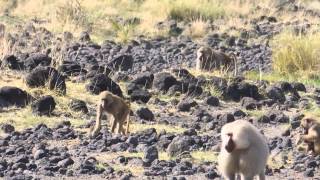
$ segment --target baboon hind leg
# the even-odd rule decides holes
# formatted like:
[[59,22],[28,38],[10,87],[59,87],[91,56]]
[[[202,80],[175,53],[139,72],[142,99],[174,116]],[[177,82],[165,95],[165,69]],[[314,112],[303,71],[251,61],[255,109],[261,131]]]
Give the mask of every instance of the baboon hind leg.
[[123,126],[127,118],[128,114],[129,113],[125,112],[119,117],[119,123],[118,121],[119,126],[118,129],[118,133],[121,134],[126,135],[126,132]]
[[119,120],[117,116],[114,116],[111,127],[111,133],[114,133],[115,131],[116,126]]
[[100,132],[101,128],[101,120],[102,112],[103,110],[101,106],[99,106],[98,109],[97,114],[98,112],[96,119],[95,126],[92,132],[90,132],[90,136],[93,137],[95,136]]

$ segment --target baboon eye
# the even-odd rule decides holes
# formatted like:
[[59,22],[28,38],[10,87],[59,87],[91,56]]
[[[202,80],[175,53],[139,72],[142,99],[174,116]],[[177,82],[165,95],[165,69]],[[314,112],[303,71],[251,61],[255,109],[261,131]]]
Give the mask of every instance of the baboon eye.
[[228,136],[232,137],[234,135],[231,133],[227,133],[227,137]]

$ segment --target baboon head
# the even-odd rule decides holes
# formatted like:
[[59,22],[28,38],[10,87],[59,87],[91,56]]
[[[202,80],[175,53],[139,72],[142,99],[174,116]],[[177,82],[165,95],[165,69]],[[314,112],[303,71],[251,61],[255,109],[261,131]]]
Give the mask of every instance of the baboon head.
[[225,150],[226,148],[227,152],[231,153],[235,148],[235,143],[232,138],[233,136],[233,134],[232,133],[228,133],[227,135],[228,137],[228,141],[226,145],[225,146]]
[[300,125],[304,130],[304,134],[308,134],[308,129],[309,131],[310,127],[317,123],[317,120],[314,118],[310,116],[306,117],[304,117],[301,121],[301,125]]
[[110,93],[108,94],[102,99],[100,99],[104,102],[101,102],[102,107],[104,108],[102,109],[108,109],[109,106],[110,108],[110,106],[113,102],[113,98],[111,94]]
[[197,58],[200,60],[208,59],[210,54],[212,54],[210,52],[211,50],[209,48],[205,47],[200,47],[197,52]]

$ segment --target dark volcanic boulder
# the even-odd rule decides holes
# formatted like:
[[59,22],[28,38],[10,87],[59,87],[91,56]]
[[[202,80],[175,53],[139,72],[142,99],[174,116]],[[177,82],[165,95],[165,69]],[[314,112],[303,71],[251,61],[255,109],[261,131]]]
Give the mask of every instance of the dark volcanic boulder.
[[32,96],[27,93],[27,92],[20,89],[16,87],[7,86],[3,86],[5,87],[0,88],[0,107],[7,107],[11,106],[24,107],[29,104],[32,100],[33,99]]
[[137,114],[139,118],[150,121],[153,121],[154,119],[154,114],[147,108],[143,107],[141,108],[136,111],[136,115]]
[[[212,79],[208,80],[208,85],[212,85],[215,88],[220,91],[224,91],[227,87],[227,83],[228,84],[226,79],[219,77],[214,77],[216,76],[212,77],[210,78]],[[197,77],[198,79],[200,78],[198,77]]]
[[194,140],[189,136],[177,136],[179,137],[175,137],[169,145],[166,151],[170,157],[172,157],[180,155],[181,153],[189,151],[191,147],[194,143]]
[[89,68],[87,73],[86,76],[87,79],[93,78],[95,75],[99,74],[103,74],[107,76],[109,76],[109,75],[112,71],[112,70],[105,66],[94,65]]
[[303,83],[295,82],[294,82],[290,85],[292,86],[294,90],[299,91],[306,92],[307,91],[305,86]]
[[33,69],[26,77],[26,83],[29,87],[33,88],[38,87],[43,87],[47,84],[50,90],[55,90],[59,92],[59,93],[66,94],[66,90],[65,77],[59,73],[58,72],[58,71],[53,68],[49,67],[41,67],[43,66]]
[[205,103],[211,106],[219,106],[220,105],[219,100],[218,98],[213,96],[210,96],[205,99]]
[[120,86],[110,78],[103,74],[97,74],[95,77],[90,80],[89,84],[86,85],[86,90],[94,94],[98,94],[102,92],[103,91],[109,91],[118,96],[123,97],[123,95]]
[[8,55],[3,58],[1,66],[4,67],[8,67],[9,69],[16,70],[22,70],[24,69],[24,65],[22,61],[21,63],[16,56],[12,55]]
[[80,65],[75,62],[70,61],[67,61],[63,62],[63,64],[59,66],[57,70],[62,74],[70,76],[74,75],[78,75],[82,73],[86,73],[86,69],[85,71]]
[[0,127],[0,128],[3,132],[8,134],[14,132],[15,130],[14,126],[13,126],[10,124],[4,123],[6,124],[2,124]]
[[136,85],[140,85],[145,88],[147,88],[147,89],[152,87],[152,83],[154,79],[154,75],[152,73],[146,72],[144,73],[139,74],[130,82]]
[[177,107],[179,111],[186,112],[190,111],[191,108],[197,106],[197,104],[194,100],[190,99],[186,98],[188,99],[183,99],[182,102],[181,100],[177,106],[179,107]]
[[231,84],[227,87],[227,88],[223,95],[227,99],[231,99],[235,101],[239,101],[242,97],[250,97],[256,99],[254,100],[259,100],[261,97],[260,93],[259,95],[258,87],[252,84],[251,84],[244,82],[235,82]]
[[144,103],[147,103],[150,99],[152,95],[147,90],[141,89],[136,89],[138,90],[134,90],[130,95],[131,102],[132,101],[140,101]]
[[169,88],[177,83],[177,82],[176,78],[169,73],[165,72],[163,72],[155,75],[153,83],[153,88],[157,89],[159,91],[163,92],[167,92]]
[[269,111],[266,115],[270,120],[271,121],[279,123],[289,123],[289,119],[290,121],[289,117],[282,112],[280,111]]
[[76,112],[79,112],[88,113],[88,109],[86,103],[84,101],[76,99],[72,99],[69,105],[70,109]]
[[192,84],[191,83],[188,87],[187,94],[185,94],[189,97],[199,97],[203,92],[203,91],[202,87]]
[[258,102],[254,99],[249,97],[244,97],[242,98],[240,103],[242,107],[243,107],[247,110],[251,110],[258,109],[260,106]]
[[56,104],[54,98],[52,96],[48,95],[49,96],[44,96],[39,99],[33,103],[32,104],[31,106],[32,110],[33,113],[40,116],[45,115],[49,116],[55,108]]
[[152,163],[155,160],[159,158],[158,151],[156,146],[149,146],[151,147],[147,147],[144,151],[144,154],[143,161],[148,164]]
[[275,86],[269,86],[266,90],[267,97],[278,102],[283,103],[284,103],[286,99],[283,90]]
[[188,70],[184,69],[173,69],[172,72],[176,77],[187,80],[190,80],[195,78]]
[[35,68],[39,65],[45,66],[49,66],[51,63],[52,58],[47,55],[48,54],[34,53],[36,54],[31,54],[24,62],[25,69],[29,71],[33,70]]
[[130,55],[121,55],[117,56],[108,63],[108,66],[112,68],[112,69],[116,71],[120,70],[123,71],[127,71],[131,69],[133,65],[133,57]]

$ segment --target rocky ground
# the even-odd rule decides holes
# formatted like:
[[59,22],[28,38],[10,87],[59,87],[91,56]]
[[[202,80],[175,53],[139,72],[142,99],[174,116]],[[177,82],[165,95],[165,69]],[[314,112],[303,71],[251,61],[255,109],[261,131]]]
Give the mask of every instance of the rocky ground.
[[[112,41],[106,41],[101,44],[91,42],[89,33],[83,32],[79,37],[75,37],[70,33],[54,34],[32,22],[17,27],[15,32],[6,33],[5,38],[7,52],[1,61],[0,92],[0,114],[2,134],[0,140],[0,177],[7,179],[161,179],[221,179],[217,168],[216,157],[219,150],[220,141],[219,132],[223,125],[237,119],[245,119],[252,122],[267,136],[271,153],[266,171],[267,179],[320,179],[320,156],[314,156],[301,151],[299,137],[301,130],[299,126],[306,110],[320,105],[320,88],[296,82],[280,82],[257,81],[244,77],[245,72],[260,69],[264,72],[271,72],[271,50],[268,40],[286,28],[294,28],[301,33],[316,25],[306,20],[287,23],[278,22],[276,17],[262,16],[247,22],[256,27],[253,31],[239,30],[240,36],[235,37],[226,33],[221,34],[213,33],[206,36],[200,44],[185,36],[149,39],[142,36],[126,45],[118,44]],[[125,136],[112,134],[103,129],[99,135],[91,139],[87,135],[88,128],[94,123],[96,95],[105,89],[131,100],[131,135]],[[196,50],[202,44],[206,44],[218,50],[235,53],[238,57],[240,71],[244,76],[228,77],[194,71]],[[283,4],[279,9],[308,13],[315,17],[319,17],[319,13],[300,8],[294,4]],[[160,25],[168,25],[174,31],[180,31],[175,21],[168,21]],[[21,126],[20,119],[38,120],[31,125]],[[42,123],[41,118],[49,118],[49,123]]]

